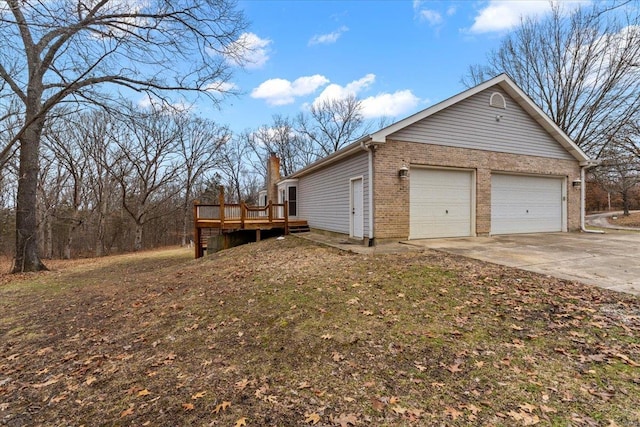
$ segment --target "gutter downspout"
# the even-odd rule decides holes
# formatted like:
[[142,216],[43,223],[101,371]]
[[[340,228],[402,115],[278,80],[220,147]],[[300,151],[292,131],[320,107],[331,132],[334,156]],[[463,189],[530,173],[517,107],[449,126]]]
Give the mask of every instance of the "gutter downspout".
[[369,246],[373,246],[375,242],[374,241],[375,236],[374,229],[374,221],[373,214],[374,210],[373,183],[373,157],[374,151],[370,145],[366,143],[364,139],[360,141],[361,148],[368,152],[368,198],[369,202],[368,225],[368,232]]
[[598,166],[598,162],[590,161],[585,164],[581,164],[580,177],[581,184],[580,187],[580,227],[581,231],[587,233],[603,234],[606,233],[602,230],[591,230],[586,228],[585,223],[586,196],[586,170],[593,167]]

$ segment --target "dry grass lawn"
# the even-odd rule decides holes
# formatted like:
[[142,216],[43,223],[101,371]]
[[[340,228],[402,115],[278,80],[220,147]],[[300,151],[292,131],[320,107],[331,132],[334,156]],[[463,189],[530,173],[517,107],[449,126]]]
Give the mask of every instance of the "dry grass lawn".
[[145,426],[477,426],[640,426],[640,301],[637,297],[431,251],[372,256],[345,253],[292,237],[238,247],[201,260],[193,260],[191,251],[176,249],[53,264],[51,272],[0,277],[0,426],[128,425]]
[[608,217],[608,221],[612,224],[629,227],[635,227],[640,228],[640,213],[631,213],[629,216],[619,215],[615,218],[617,219],[609,218]]

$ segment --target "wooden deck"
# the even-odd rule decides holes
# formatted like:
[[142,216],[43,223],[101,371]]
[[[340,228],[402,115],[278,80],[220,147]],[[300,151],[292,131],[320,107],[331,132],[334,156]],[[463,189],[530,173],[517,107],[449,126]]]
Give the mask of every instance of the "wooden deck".
[[270,203],[265,207],[249,206],[244,203],[236,204],[226,204],[222,201],[218,204],[200,204],[198,201],[194,202],[194,224],[195,258],[202,257],[207,246],[207,240],[210,236],[236,232],[242,230],[256,230],[256,241],[260,241],[260,232],[263,230],[282,229],[284,234],[289,234],[291,229],[304,228],[308,227],[306,220],[294,219],[290,220],[288,216],[288,205],[286,201],[282,204],[276,204]]

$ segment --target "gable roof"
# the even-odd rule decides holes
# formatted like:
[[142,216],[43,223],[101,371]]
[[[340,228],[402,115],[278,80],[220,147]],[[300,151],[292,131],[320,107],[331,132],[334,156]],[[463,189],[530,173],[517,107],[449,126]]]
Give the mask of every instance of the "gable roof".
[[333,163],[343,158],[365,149],[365,146],[386,143],[389,136],[415,123],[481,92],[493,86],[498,85],[554,139],[583,166],[595,163],[572,140],[561,128],[542,111],[525,92],[521,90],[509,76],[503,73],[493,78],[406,118],[394,123],[371,134],[365,136],[335,152],[313,163],[294,173],[286,178],[297,178],[317,169]]
[[590,161],[589,157],[539,108],[525,92],[521,90],[509,76],[503,73],[487,81],[458,94],[448,99],[390,125],[368,136],[372,143],[385,143],[388,136],[453,105],[493,86],[498,85],[522,108],[577,160],[586,163]]

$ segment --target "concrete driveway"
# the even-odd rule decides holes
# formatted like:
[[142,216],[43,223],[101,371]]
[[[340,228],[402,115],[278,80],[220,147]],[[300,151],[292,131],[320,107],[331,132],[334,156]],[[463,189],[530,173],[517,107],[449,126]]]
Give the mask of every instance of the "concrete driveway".
[[486,237],[413,240],[405,243],[461,255],[472,258],[566,279],[574,280],[608,289],[640,295],[640,232],[612,232],[607,234],[573,233],[530,234]]

